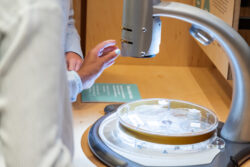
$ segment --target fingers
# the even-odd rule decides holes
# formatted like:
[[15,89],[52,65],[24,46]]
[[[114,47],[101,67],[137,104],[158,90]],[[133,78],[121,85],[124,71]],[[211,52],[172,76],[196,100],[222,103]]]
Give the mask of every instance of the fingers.
[[72,59],[68,61],[67,62],[67,67],[69,71],[78,71],[80,68],[82,64],[82,61],[77,60],[73,59]]
[[72,59],[68,61],[68,70],[71,71],[75,71],[76,64],[76,60],[74,59]]
[[75,70],[76,71],[78,71],[80,68],[82,64],[82,61],[78,61],[77,63],[76,61]]
[[[86,84],[90,82],[91,81],[95,81],[102,73],[104,69],[114,64],[115,60],[119,55],[120,53],[120,49],[112,43],[111,45],[107,47],[107,44],[105,47],[105,44],[112,42],[110,41],[105,41],[97,47],[96,47],[89,52],[85,58],[82,67],[78,72],[78,73],[82,80],[83,84]],[[102,50],[102,52],[101,56],[97,56],[97,53],[99,52],[94,52],[94,49],[100,48],[101,46]]]
[[116,41],[114,40],[106,40],[108,41],[104,41],[98,44],[93,50],[94,52],[98,53],[98,56],[102,55],[99,53],[102,53],[104,49],[110,47],[110,46],[114,46],[116,43]]
[[105,67],[106,66],[108,65],[108,67],[110,63],[115,62],[115,61],[119,55],[117,55],[117,56],[109,60],[105,63]]
[[77,71],[79,70],[81,66],[83,61],[81,57],[77,54],[73,52],[67,52],[66,55],[67,69],[70,71]]
[[103,50],[103,51],[101,56],[106,55],[106,54],[115,50],[119,48],[116,46],[111,46],[106,48]]
[[104,63],[104,64],[108,64],[113,61],[118,57],[120,53],[120,49],[117,49],[113,51],[108,53],[104,56],[103,56],[99,58],[103,58],[102,59]]

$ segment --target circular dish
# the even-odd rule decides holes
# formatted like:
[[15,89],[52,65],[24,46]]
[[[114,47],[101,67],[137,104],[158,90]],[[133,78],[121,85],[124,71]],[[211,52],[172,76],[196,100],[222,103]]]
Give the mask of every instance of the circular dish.
[[[120,164],[114,164],[110,165],[110,160],[116,162],[120,162],[124,161],[124,158],[142,165],[145,166],[158,166],[156,167],[165,166],[191,166],[205,164],[210,164],[218,153],[223,150],[225,145],[224,141],[216,136],[204,141],[203,142],[185,145],[173,145],[154,143],[138,139],[128,134],[120,128],[119,120],[116,113],[112,113],[101,118],[93,125],[90,131],[89,138],[89,144],[91,149],[95,154],[99,158],[103,161],[108,161],[108,166],[123,166]],[[131,164],[125,160],[129,165],[127,166],[136,166],[135,164]],[[114,157],[118,158],[118,160],[114,160]],[[198,157],[199,161],[196,161]],[[181,161],[177,160],[181,159]]]
[[218,120],[216,115],[210,110],[204,107],[188,102],[179,100],[161,99],[145,99],[131,102],[122,105],[118,108],[117,112],[119,119],[120,124],[120,128],[130,135],[142,140],[151,142],[156,143],[164,144],[181,145],[197,143],[204,141],[216,135],[216,129],[218,124]]

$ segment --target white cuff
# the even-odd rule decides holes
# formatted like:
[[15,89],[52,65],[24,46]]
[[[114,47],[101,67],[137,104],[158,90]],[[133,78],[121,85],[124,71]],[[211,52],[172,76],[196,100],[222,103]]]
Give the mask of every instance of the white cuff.
[[71,102],[75,102],[77,98],[77,95],[82,92],[83,88],[82,82],[80,76],[76,73],[78,72],[72,71],[67,71],[67,76],[69,88],[69,93]]

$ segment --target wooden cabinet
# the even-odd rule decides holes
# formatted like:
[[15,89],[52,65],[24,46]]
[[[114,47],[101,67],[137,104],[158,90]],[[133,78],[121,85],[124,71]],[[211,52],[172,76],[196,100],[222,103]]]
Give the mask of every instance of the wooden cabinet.
[[[194,6],[195,6],[208,11],[220,18],[236,30],[238,30],[239,19],[240,11],[240,0],[229,0],[231,1],[225,0],[194,0]],[[226,54],[217,41],[214,41],[213,43],[207,46],[204,46],[198,43],[198,44],[214,64],[224,77],[224,78],[228,79],[232,79],[232,76],[230,68],[229,61],[226,55]]]
[[[162,18],[162,37],[160,49],[160,53],[156,57],[149,59],[142,59],[128,58],[120,57],[116,63],[119,64],[131,64],[154,65],[181,66],[211,66],[212,64],[208,58],[195,42],[193,38],[190,36],[189,31],[190,25],[184,22],[174,19],[166,18]],[[87,9],[86,50],[89,50],[93,47],[98,43],[104,40],[111,39],[115,39],[120,47],[121,33],[123,0],[87,0]],[[192,5],[193,0],[178,0],[178,2],[186,3]]]
[[[119,58],[117,64],[165,65],[170,66],[191,66],[210,67],[215,66],[226,79],[231,79],[231,75],[229,62],[225,53],[218,43],[216,41],[206,47],[202,46],[191,37],[189,33],[190,24],[175,19],[167,18],[162,18],[162,37],[160,49],[160,53],[156,57],[149,59]],[[85,53],[92,48],[98,43],[104,40],[111,39],[115,39],[120,47],[123,0],[74,0],[75,13],[76,19],[76,24],[79,31],[81,33],[83,49]],[[240,0],[172,0],[174,1],[196,6],[209,11],[213,14],[219,17],[237,30],[240,12]],[[241,31],[242,34],[246,34],[245,36],[249,35],[245,31]]]
[[239,29],[239,33],[243,36],[248,43],[249,46],[250,44],[250,26],[249,21],[250,23],[249,19],[250,21],[250,1],[248,0],[245,0],[241,2],[244,2],[245,6],[242,6],[240,9],[240,18],[248,19],[248,21],[246,21],[244,25],[248,25],[248,27],[247,28]]
[[74,11],[75,25],[78,32],[81,38],[81,46],[82,48],[84,54],[85,52],[85,47],[86,43],[85,45],[86,37],[86,11],[87,3],[86,5],[87,0],[72,0],[73,4]]

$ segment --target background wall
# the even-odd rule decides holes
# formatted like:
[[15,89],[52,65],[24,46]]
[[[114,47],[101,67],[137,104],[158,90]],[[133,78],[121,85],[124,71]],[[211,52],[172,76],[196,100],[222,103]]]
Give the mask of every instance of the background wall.
[[[215,65],[226,79],[230,79],[230,67],[227,58],[218,43],[214,42],[211,46],[205,47],[198,46],[197,42],[189,35],[190,24],[178,20],[167,18],[162,18],[162,37],[160,49],[160,53],[155,58],[147,59],[119,58],[117,62],[119,64],[165,65],[172,66],[194,66],[211,67]],[[123,0],[73,0],[75,10],[76,26],[82,38],[82,47],[85,54],[98,43],[104,40],[111,39],[115,39],[120,47],[122,18],[122,10]],[[222,19],[228,22],[232,26],[237,30],[239,16],[249,16],[249,8],[240,8],[240,1],[242,0],[223,1],[228,9],[226,13],[219,13],[213,4],[219,0],[210,0],[210,9],[213,14],[217,15]],[[201,2],[201,7],[205,0],[172,0],[174,1],[194,5],[199,1]],[[249,43],[250,38],[249,34],[249,30],[240,30],[240,32]],[[86,27],[82,26],[86,24]]]
[[[240,10],[240,17],[243,17],[250,18],[250,6],[245,6],[247,7],[242,7]],[[243,30],[239,30],[239,33],[245,38],[249,45],[250,45],[250,29],[246,30],[248,29],[241,29]],[[250,4],[249,0],[248,1],[249,5]]]
[[[192,38],[189,34],[189,29],[190,25],[186,23],[174,19],[166,18],[162,18],[162,38],[161,43],[160,52],[155,58],[147,59],[121,58],[118,59],[117,63],[122,64],[145,64],[158,65],[181,66],[211,66],[212,64],[208,58],[199,47]],[[115,39],[120,47],[121,34],[122,16],[122,12],[123,0],[87,0],[87,13],[86,46],[86,50],[90,50],[92,48],[98,43],[104,40],[111,39]],[[184,3],[193,4],[193,0],[175,0],[175,1]]]

